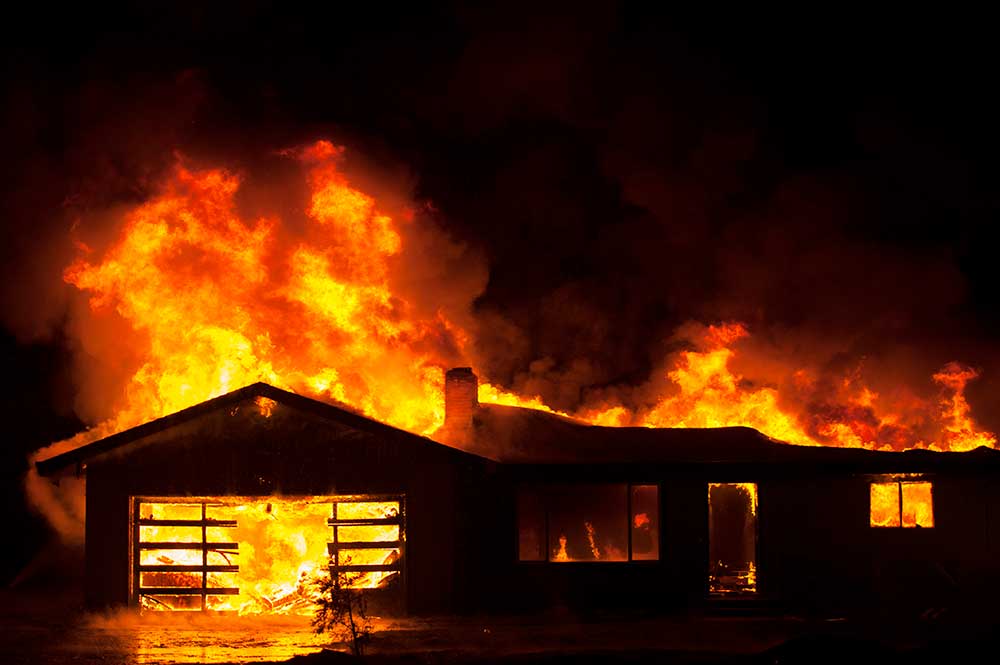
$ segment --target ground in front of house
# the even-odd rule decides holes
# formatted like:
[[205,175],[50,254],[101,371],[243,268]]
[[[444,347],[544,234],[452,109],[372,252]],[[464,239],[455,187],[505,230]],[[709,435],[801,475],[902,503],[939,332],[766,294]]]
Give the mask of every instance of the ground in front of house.
[[[499,617],[447,617],[377,621],[370,661],[388,663],[544,663],[549,665],[592,662],[655,663],[791,663],[836,662],[846,665],[877,660],[882,664],[955,661],[995,641],[998,634],[991,620],[948,617],[949,613],[901,621],[869,618],[861,622],[829,617],[808,619],[791,616],[722,616],[710,614],[659,616],[621,612],[583,615],[564,610],[533,616]],[[0,660],[5,663],[62,663],[114,665],[202,663],[274,663],[291,661],[295,665],[323,665],[344,660],[346,656],[329,651],[329,639],[312,633],[307,617],[213,618],[191,613],[185,616],[84,613],[80,599],[68,593],[60,597],[5,590],[0,593]]]

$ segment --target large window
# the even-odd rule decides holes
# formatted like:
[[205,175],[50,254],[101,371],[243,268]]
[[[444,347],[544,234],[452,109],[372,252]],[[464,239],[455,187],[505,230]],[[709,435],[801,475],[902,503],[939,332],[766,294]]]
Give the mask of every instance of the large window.
[[932,482],[917,479],[911,480],[894,478],[872,482],[870,486],[870,527],[928,528],[934,526]]
[[518,552],[520,561],[583,562],[618,562],[659,559],[659,502],[657,485],[634,485],[620,484],[585,484],[524,488],[518,493]]

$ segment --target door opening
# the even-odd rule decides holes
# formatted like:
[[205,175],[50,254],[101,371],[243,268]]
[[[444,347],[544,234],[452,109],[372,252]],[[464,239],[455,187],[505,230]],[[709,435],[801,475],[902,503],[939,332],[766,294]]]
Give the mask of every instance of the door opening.
[[708,582],[709,592],[714,594],[753,593],[757,591],[757,485],[753,483],[710,483],[708,490],[709,514],[709,551]]

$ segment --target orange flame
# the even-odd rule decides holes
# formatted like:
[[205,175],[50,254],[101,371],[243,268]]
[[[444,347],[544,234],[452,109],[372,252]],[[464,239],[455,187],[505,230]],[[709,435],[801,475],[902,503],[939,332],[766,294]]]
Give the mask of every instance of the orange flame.
[[65,281],[90,294],[90,306],[99,316],[120,316],[136,333],[142,361],[131,376],[109,432],[122,429],[187,407],[258,380],[348,404],[376,418],[416,432],[431,432],[443,421],[441,360],[430,351],[440,338],[454,338],[458,332],[443,316],[427,320],[413,316],[409,304],[390,290],[389,263],[401,250],[401,237],[395,221],[380,210],[376,200],[352,186],[338,168],[344,150],[322,140],[297,155],[307,166],[311,194],[303,237],[290,237],[277,219],[242,220],[234,203],[241,179],[221,168],[199,171],[177,166],[161,194],[128,213],[120,237],[96,263],[82,256],[65,271]]
[[936,443],[938,448],[948,450],[970,450],[980,446],[994,447],[996,443],[996,437],[992,434],[978,430],[971,417],[971,408],[964,395],[966,384],[980,375],[978,371],[955,362],[946,364],[938,373],[933,374],[933,380],[943,387],[944,391],[940,400],[940,410],[944,430],[942,440]]
[[[938,401],[913,399],[892,401],[883,398],[855,375],[843,377],[836,397],[840,402],[810,413],[801,413],[782,405],[779,389],[769,386],[757,386],[731,370],[730,364],[739,352],[732,346],[750,334],[743,325],[730,323],[706,328],[701,350],[680,352],[667,376],[676,392],[660,399],[640,421],[648,427],[715,427],[741,425],[754,428],[778,440],[803,445],[827,445],[881,449],[922,448],[961,451],[981,446],[995,447],[996,435],[978,428],[971,416],[971,410],[964,393],[967,383],[979,375],[978,371],[953,362],[948,364],[932,377],[942,390]],[[793,373],[793,381],[807,387],[811,380],[807,371],[799,369]],[[616,410],[609,409],[592,415],[589,421],[602,425]],[[928,428],[934,438],[925,438]]]
[[[404,226],[387,214],[379,201],[350,182],[342,169],[345,149],[323,140],[303,148],[282,153],[299,161],[310,190],[301,230],[278,218],[244,219],[235,204],[241,177],[223,169],[196,170],[179,163],[158,195],[127,213],[120,235],[104,252],[95,252],[80,240],[81,257],[65,270],[65,280],[88,295],[93,318],[116,322],[133,333],[124,341],[135,360],[109,421],[62,447],[71,447],[181,409],[258,380],[356,409],[374,418],[414,432],[431,434],[443,423],[443,370],[466,353],[470,334],[440,312],[423,315],[394,288],[392,266],[406,253]],[[794,402],[785,390],[807,391],[817,382],[810,368],[788,368],[787,386],[761,382],[733,370],[734,361],[747,357],[748,327],[735,321],[704,327],[693,347],[676,353],[648,390],[634,390],[628,400],[586,398],[574,413],[554,408],[541,398],[484,381],[479,387],[479,402],[534,408],[604,426],[691,427],[748,426],[787,443],[899,449],[917,447],[953,450],[996,445],[996,436],[975,424],[964,390],[979,372],[952,362],[931,377],[941,392],[936,399],[882,395],[854,373],[844,377],[831,397]]]

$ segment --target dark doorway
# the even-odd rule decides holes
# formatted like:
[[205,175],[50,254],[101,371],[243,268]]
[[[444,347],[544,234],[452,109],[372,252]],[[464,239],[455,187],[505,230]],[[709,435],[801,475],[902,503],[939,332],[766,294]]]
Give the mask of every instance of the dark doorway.
[[711,483],[708,490],[709,510],[709,593],[752,593],[757,591],[756,553],[757,537],[757,486],[753,483]]

